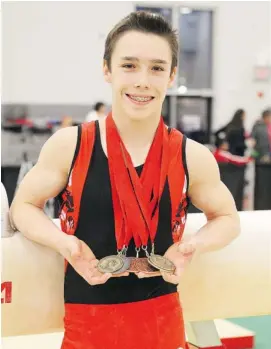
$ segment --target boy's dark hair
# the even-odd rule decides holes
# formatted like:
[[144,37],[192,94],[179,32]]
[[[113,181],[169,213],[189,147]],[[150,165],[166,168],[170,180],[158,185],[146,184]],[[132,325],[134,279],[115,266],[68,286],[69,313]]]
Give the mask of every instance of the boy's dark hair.
[[132,12],[118,23],[115,26],[109,33],[106,39],[105,46],[104,59],[107,63],[109,70],[111,70],[111,59],[114,48],[118,40],[125,32],[130,31],[138,31],[144,33],[148,33],[157,35],[166,39],[170,45],[172,53],[172,57],[171,72],[177,66],[178,62],[178,43],[176,31],[172,29],[171,25],[160,15],[149,12],[141,11]]
[[97,102],[94,106],[94,110],[96,111],[100,111],[98,110],[103,106],[104,106],[106,105],[102,102]]

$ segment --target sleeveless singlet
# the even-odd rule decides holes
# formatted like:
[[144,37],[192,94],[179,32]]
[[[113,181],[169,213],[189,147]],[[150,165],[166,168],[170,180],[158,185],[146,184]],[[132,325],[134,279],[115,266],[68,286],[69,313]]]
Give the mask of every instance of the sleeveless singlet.
[[[116,244],[114,228],[114,217],[109,174],[108,160],[102,148],[100,134],[99,124],[97,120],[95,123],[95,140],[91,160],[87,172],[81,198],[79,215],[75,235],[82,240],[90,247],[97,259],[110,255],[115,254],[117,249]],[[64,291],[65,304],[114,304],[127,303],[147,300],[153,298],[177,292],[177,286],[173,284],[165,282],[162,277],[155,277],[139,279],[132,273],[127,277],[111,278],[105,284],[92,286],[87,283],[80,275],[76,273],[72,266],[68,264],[65,276]],[[160,204],[158,229],[155,240],[155,252],[162,256],[173,243],[171,224],[171,203],[168,180],[165,185]],[[183,135],[182,148],[183,170],[186,178],[185,183],[185,190],[187,193],[188,181],[188,174],[185,153],[186,137]],[[73,206],[72,193],[66,192],[67,188],[59,195],[60,206],[66,205]],[[82,149],[82,124],[78,128],[78,136],[76,149],[71,169],[71,172],[78,155]],[[136,256],[134,243],[132,239],[126,256]],[[136,167],[137,174],[140,174],[144,165]],[[145,257],[144,251],[140,251],[140,257]]]

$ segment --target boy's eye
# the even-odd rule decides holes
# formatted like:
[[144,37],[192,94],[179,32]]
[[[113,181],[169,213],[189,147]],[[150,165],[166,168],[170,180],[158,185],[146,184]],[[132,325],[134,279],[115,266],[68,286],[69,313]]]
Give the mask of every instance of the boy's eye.
[[125,64],[121,66],[128,69],[130,69],[136,67],[132,64]]
[[153,70],[158,71],[163,71],[165,70],[161,67],[159,66],[155,66],[154,65]]
[[[133,64],[123,64],[122,67],[126,69],[133,69],[137,67]],[[164,71],[164,68],[163,68],[159,66],[154,66],[153,65],[152,70],[159,72],[157,71]]]

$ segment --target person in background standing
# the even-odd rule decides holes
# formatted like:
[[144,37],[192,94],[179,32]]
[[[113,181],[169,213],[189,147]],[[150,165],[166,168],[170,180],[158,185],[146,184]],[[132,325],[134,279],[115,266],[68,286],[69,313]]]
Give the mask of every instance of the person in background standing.
[[262,112],[262,118],[255,123],[252,130],[252,137],[254,140],[255,144],[254,148],[255,154],[256,159],[259,161],[270,161],[271,159],[271,108],[267,109]]
[[100,120],[106,117],[106,107],[104,103],[102,102],[97,102],[94,107],[94,109],[87,114],[85,120],[87,122],[93,121]]
[[246,138],[245,130],[244,125],[245,115],[246,117],[245,111],[242,109],[238,109],[234,114],[232,120],[225,126],[217,131],[215,134],[218,139],[224,139],[228,142],[229,146],[229,152],[234,155],[243,156],[244,156],[246,148],[245,140]]

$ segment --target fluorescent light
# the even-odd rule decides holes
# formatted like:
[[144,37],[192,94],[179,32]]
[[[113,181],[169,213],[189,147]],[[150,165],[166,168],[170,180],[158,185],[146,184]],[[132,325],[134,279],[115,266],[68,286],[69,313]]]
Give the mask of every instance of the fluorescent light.
[[187,91],[187,87],[183,85],[182,85],[178,88],[178,92],[181,93],[186,93]]

